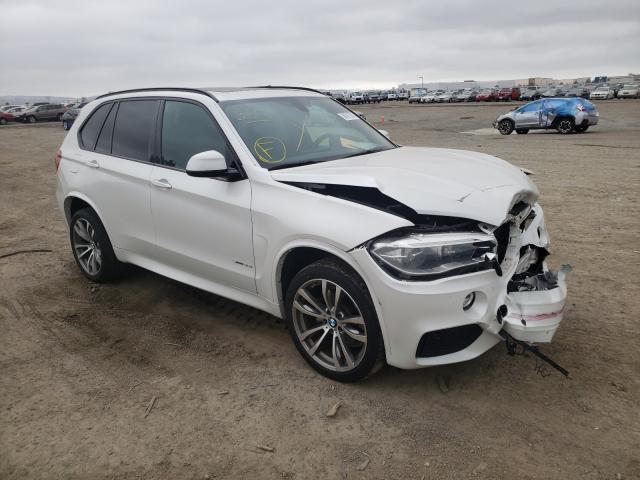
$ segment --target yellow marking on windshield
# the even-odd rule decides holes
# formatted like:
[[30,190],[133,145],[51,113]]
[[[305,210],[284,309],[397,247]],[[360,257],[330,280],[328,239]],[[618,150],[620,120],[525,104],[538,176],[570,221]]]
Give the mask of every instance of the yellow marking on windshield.
[[254,144],[254,151],[259,160],[265,163],[278,163],[284,161],[286,157],[286,146],[280,139],[273,137],[259,137]]

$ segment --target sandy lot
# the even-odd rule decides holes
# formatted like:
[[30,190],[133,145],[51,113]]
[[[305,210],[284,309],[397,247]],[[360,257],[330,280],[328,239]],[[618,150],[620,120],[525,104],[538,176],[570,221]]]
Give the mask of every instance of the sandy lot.
[[[502,344],[472,362],[425,370],[403,371],[387,367],[367,381],[353,385],[338,384],[316,375],[299,357],[280,321],[253,309],[139,270],[115,284],[96,286],[82,278],[71,256],[66,230],[56,208],[53,156],[65,134],[57,124],[0,128],[0,257],[16,250],[43,249],[51,251],[0,258],[0,479],[46,478],[83,479],[323,478],[452,479],[477,478],[614,479],[640,478],[640,307],[638,281],[640,273],[640,100],[600,102],[601,125],[582,135],[562,136],[554,132],[507,136],[460,133],[486,128],[505,105],[431,105],[383,104],[358,108],[401,144],[469,149],[489,153],[535,172],[553,243],[552,265],[573,264],[568,314],[554,342],[544,350],[572,373],[569,380],[554,371],[539,372],[534,357],[507,357]],[[325,414],[338,401],[342,406],[334,418]],[[145,418],[145,411],[154,397],[154,407]]]

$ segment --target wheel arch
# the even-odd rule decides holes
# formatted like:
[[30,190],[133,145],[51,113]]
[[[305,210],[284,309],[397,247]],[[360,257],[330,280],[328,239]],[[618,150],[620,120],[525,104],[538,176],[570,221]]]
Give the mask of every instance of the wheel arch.
[[276,260],[274,272],[274,284],[276,292],[276,298],[281,318],[286,318],[285,305],[286,289],[297,272],[303,268],[323,258],[333,258],[346,266],[362,279],[373,304],[379,324],[386,355],[391,354],[388,349],[387,334],[381,308],[380,303],[370,283],[357,263],[348,253],[333,246],[313,241],[307,242],[297,242],[282,249]]
[[85,195],[79,192],[71,192],[64,198],[64,214],[68,225],[70,222],[71,218],[75,212],[83,208],[91,208],[97,215],[108,234],[109,234],[109,230],[103,219],[103,217],[100,211],[92,200]]

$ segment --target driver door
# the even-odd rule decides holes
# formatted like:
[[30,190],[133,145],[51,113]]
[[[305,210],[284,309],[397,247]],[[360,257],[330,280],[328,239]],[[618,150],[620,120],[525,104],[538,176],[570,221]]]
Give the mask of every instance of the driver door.
[[251,201],[251,187],[248,179],[231,182],[215,179],[188,176],[185,169],[189,158],[195,154],[209,150],[216,150],[223,154],[229,163],[235,161],[235,154],[218,125],[208,110],[198,103],[184,100],[166,100],[163,104],[161,115],[162,120],[160,161],[151,172],[151,207],[156,237],[158,260],[174,271],[168,275],[186,282],[194,277],[223,286],[250,292],[256,292],[252,238]]
[[535,128],[540,126],[540,117],[542,106],[542,101],[537,101],[526,105],[517,110],[514,116],[515,118],[516,128]]

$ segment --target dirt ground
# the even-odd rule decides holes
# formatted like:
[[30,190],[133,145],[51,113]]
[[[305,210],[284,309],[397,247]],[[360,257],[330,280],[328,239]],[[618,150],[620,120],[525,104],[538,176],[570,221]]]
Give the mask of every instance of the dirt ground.
[[[405,372],[388,366],[367,381],[348,385],[335,383],[314,373],[300,358],[279,320],[255,310],[141,270],[115,284],[92,285],[81,276],[71,256],[66,230],[56,206],[53,156],[65,134],[57,124],[0,127],[0,257],[16,250],[46,249],[50,252],[21,254],[0,258],[0,479],[201,479],[205,478],[374,479],[617,479],[640,478],[640,291],[638,284],[640,257],[640,100],[600,102],[601,124],[583,135],[562,136],[554,132],[504,137],[484,130],[506,105],[430,105],[384,104],[357,108],[401,144],[469,149],[489,153],[534,171],[553,242],[552,264],[572,263],[568,310],[556,339],[543,350],[571,372],[570,380],[551,370],[539,371],[533,357],[508,357],[502,344],[474,361],[443,367]],[[338,401],[342,405],[333,419],[325,414]]]

